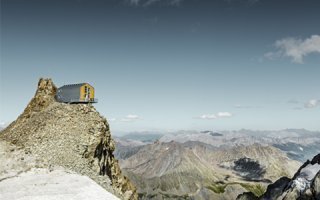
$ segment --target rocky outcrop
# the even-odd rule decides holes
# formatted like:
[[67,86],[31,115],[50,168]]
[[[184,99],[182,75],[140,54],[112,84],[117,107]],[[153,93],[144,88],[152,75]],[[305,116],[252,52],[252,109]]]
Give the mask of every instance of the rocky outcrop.
[[235,199],[238,200],[258,200],[258,196],[257,198],[252,192],[245,192],[245,193],[238,195],[239,196]]
[[313,181],[311,185],[311,190],[314,198],[316,199],[320,199],[320,171],[319,171]]
[[1,132],[0,139],[15,145],[17,149],[22,149],[26,154],[30,154],[36,159],[49,166],[60,166],[64,168],[90,177],[106,189],[116,194],[123,199],[137,199],[137,195],[136,190],[132,183],[122,174],[118,162],[114,157],[113,152],[116,148],[110,132],[109,125],[106,119],[99,114],[91,104],[68,104],[56,102],[54,96],[57,90],[51,79],[40,79],[36,93],[24,111],[17,119]]
[[[295,199],[304,200],[320,200],[320,154],[317,154],[311,161],[307,160],[296,172],[292,179],[284,177],[281,178],[274,183],[268,186],[267,191],[258,199],[263,200],[291,200]],[[243,194],[238,196],[239,200],[241,196],[245,196],[248,194]],[[257,197],[253,197],[251,198],[246,198],[249,200],[253,200]]]
[[291,179],[287,177],[282,177],[276,181],[272,184],[270,184],[267,188],[266,192],[265,193],[261,198],[264,199],[275,199],[282,194],[283,191],[287,186],[290,183]]

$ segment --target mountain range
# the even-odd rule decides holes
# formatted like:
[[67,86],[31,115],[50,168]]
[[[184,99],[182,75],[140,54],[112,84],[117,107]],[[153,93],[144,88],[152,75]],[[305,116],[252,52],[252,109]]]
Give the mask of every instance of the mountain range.
[[[288,129],[276,131],[257,131],[244,129],[235,131],[224,131],[210,130],[194,131],[190,130],[165,133],[157,132],[136,132],[118,137],[112,137],[107,120],[90,104],[68,104],[56,102],[54,97],[57,90],[51,79],[40,79],[36,93],[21,115],[13,122],[0,132],[0,199],[18,199],[26,194],[30,194],[29,199],[45,197],[49,199],[55,198],[92,199],[122,199],[126,200],[145,199],[189,199],[202,200],[215,199],[220,200],[240,199],[245,200],[296,199],[319,200],[320,156],[320,132],[301,129]],[[23,183],[29,182],[32,186],[25,187]],[[14,189],[19,189],[20,193],[15,193]],[[71,190],[64,190],[69,186]]]
[[[289,129],[277,131],[254,131],[245,129],[237,131],[183,131],[161,134],[135,133],[116,138],[116,148],[115,155],[120,161],[120,165],[123,171],[137,187],[140,199],[236,199],[238,195],[244,192],[251,192],[256,196],[261,196],[266,190],[268,185],[275,181],[280,177],[292,177],[304,161],[320,152],[320,133],[301,129]],[[149,141],[144,139],[143,134],[148,134]],[[136,134],[140,136],[134,139]]]

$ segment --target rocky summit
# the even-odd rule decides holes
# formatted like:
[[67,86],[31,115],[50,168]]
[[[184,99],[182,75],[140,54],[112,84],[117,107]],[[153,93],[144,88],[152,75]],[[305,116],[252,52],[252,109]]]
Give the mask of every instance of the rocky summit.
[[268,186],[266,192],[262,196],[258,198],[252,193],[244,193],[238,196],[237,200],[289,200],[293,199],[306,200],[320,200],[320,154],[317,154],[312,160],[308,160],[299,168],[295,174],[292,179],[286,177],[282,177],[273,183]]
[[[118,162],[114,157],[115,144],[111,136],[109,126],[107,120],[99,114],[95,108],[90,104],[68,104],[56,102],[54,97],[56,93],[57,89],[51,79],[40,79],[36,93],[21,115],[5,129],[1,131],[0,136],[1,140],[10,146],[10,152],[21,151],[27,156],[27,155],[41,164],[35,166],[46,166],[50,168],[58,166],[85,176],[88,176],[108,191],[123,199],[133,200],[138,198],[135,186],[126,177],[122,175]],[[24,159],[23,154],[21,159]]]

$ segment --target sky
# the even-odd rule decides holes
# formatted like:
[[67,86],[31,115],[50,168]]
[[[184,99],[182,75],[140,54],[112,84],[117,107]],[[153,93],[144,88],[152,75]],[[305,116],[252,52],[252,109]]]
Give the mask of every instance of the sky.
[[6,124],[16,119],[33,96],[40,77],[51,78],[58,87],[65,84],[87,82],[94,86],[99,101],[95,106],[100,113],[107,118],[113,132],[185,130],[221,130],[252,129],[257,130],[295,128],[302,128],[320,131],[320,0],[314,0],[27,0],[1,0],[1,57],[0,80],[0,124]]

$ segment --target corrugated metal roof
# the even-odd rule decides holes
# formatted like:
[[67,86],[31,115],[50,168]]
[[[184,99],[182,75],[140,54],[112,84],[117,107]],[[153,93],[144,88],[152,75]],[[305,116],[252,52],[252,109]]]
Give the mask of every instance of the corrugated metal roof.
[[76,84],[71,84],[65,85],[59,88],[59,89],[70,88],[70,89],[73,88],[71,89],[75,88],[79,88],[85,84],[89,84],[87,83],[80,83]]

